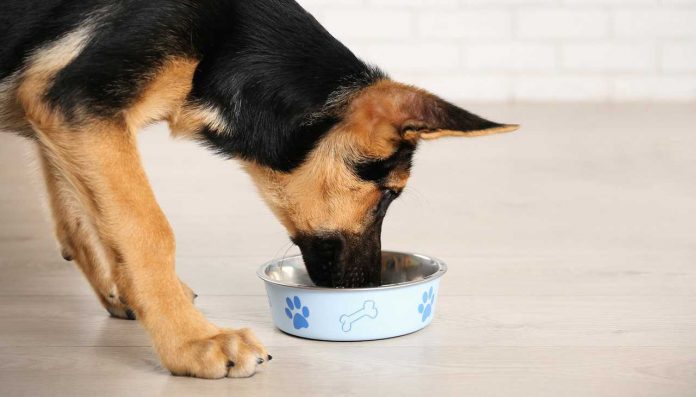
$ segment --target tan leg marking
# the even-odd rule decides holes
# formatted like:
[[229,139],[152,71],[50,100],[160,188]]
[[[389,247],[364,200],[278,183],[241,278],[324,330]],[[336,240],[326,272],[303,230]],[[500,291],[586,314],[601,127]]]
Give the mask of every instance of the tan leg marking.
[[[174,235],[167,220],[157,203],[141,164],[135,133],[140,124],[168,117],[180,107],[190,87],[190,79],[183,83],[179,80],[192,74],[195,64],[188,62],[172,62],[152,79],[139,100],[116,120],[100,120],[78,110],[78,123],[69,123],[58,110],[41,101],[42,94],[56,70],[37,67],[33,73],[28,73],[18,91],[19,99],[51,166],[57,168],[60,176],[83,211],[95,238],[102,244],[107,258],[112,258],[115,283],[154,342],[154,346],[164,366],[174,374],[210,378],[251,376],[269,356],[263,347],[248,330],[222,329],[210,323],[191,303],[190,290],[179,281],[174,269],[175,247]],[[58,223],[59,237],[68,245],[91,238],[63,232],[70,223],[63,220]],[[59,214],[66,208],[56,206]]]
[[[88,127],[76,129],[62,128],[46,130],[37,125],[37,135],[50,154],[53,164],[57,163],[67,182],[75,187],[76,197],[93,223],[99,239],[114,259],[119,270],[121,291],[152,338],[156,349],[165,367],[175,374],[211,378],[249,376],[255,372],[257,366],[267,360],[267,352],[248,331],[221,329],[210,323],[196,310],[174,271],[174,235],[164,215],[157,204],[140,162],[134,132],[116,124],[96,122]],[[74,234],[70,234],[69,244],[75,245]],[[66,223],[59,223],[63,229]]]

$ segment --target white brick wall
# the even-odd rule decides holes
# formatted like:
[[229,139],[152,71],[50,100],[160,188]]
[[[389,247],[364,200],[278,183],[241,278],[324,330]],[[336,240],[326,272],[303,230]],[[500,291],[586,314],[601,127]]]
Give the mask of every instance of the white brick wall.
[[696,0],[298,0],[336,36],[363,58],[382,67],[396,79],[421,86],[455,101],[585,101],[608,102],[635,101],[696,101]]

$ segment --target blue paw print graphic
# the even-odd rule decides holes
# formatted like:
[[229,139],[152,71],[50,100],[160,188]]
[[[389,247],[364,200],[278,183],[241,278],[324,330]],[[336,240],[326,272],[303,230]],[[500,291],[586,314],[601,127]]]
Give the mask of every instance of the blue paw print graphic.
[[298,296],[294,296],[292,300],[288,297],[286,299],[286,305],[285,312],[288,318],[292,320],[294,328],[298,330],[304,328],[308,328],[309,326],[307,319],[310,315],[308,307],[302,305],[300,298]]
[[432,313],[432,307],[434,300],[434,294],[432,286],[429,291],[423,292],[422,299],[422,303],[419,305],[418,310],[422,315],[421,318],[422,322],[425,322]]

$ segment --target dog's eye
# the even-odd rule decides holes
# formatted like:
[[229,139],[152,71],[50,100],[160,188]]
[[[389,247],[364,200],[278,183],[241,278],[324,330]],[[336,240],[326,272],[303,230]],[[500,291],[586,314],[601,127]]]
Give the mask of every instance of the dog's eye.
[[390,173],[397,168],[407,171],[411,169],[412,158],[416,148],[413,144],[406,142],[402,142],[394,153],[390,157],[368,161],[358,163],[354,165],[356,175],[363,180],[368,181],[375,182],[379,185],[385,183]]

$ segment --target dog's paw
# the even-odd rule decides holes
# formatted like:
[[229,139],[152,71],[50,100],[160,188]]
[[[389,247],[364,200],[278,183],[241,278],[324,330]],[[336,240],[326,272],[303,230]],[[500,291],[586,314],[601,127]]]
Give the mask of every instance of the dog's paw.
[[115,318],[123,319],[128,320],[136,320],[135,312],[127,306],[123,305],[114,305],[112,306],[107,306],[106,309],[111,316]]
[[189,376],[209,379],[249,377],[253,375],[261,365],[271,360],[271,357],[249,329],[234,330],[230,329],[221,329],[217,335],[201,340],[194,340],[179,346],[177,350],[169,352],[161,357],[163,364],[173,375],[182,376]]

